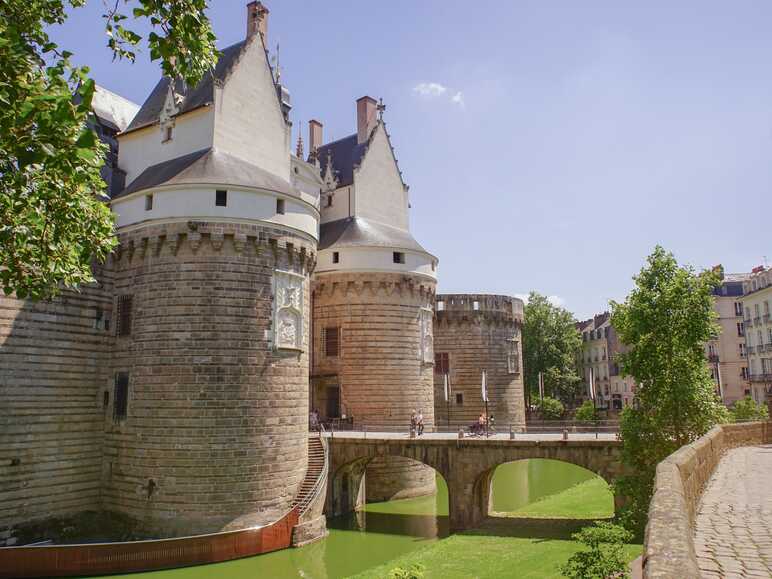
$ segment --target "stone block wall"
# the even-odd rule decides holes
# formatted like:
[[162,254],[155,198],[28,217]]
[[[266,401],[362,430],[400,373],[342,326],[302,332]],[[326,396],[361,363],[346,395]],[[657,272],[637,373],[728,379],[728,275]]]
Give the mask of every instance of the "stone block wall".
[[[314,338],[313,375],[340,386],[341,412],[353,417],[355,427],[399,429],[408,432],[411,412],[422,410],[427,431],[433,426],[435,413],[433,395],[432,313],[434,302],[435,282],[419,276],[384,273],[321,274],[314,280],[313,313]],[[385,458],[371,462],[367,467],[366,495],[368,502],[433,493],[435,489],[434,470],[408,460]],[[338,357],[325,356],[322,334],[327,327],[340,327],[340,347]]]
[[[120,512],[136,520],[142,532],[159,537],[237,529],[275,520],[287,510],[307,467],[309,273],[315,253],[314,242],[279,230],[249,224],[200,222],[167,224],[120,232],[121,249],[116,263],[115,295],[132,295],[133,306],[130,336],[117,337],[111,371],[130,373],[127,418],[106,421],[103,504],[106,510]],[[303,349],[277,351],[273,346],[274,271],[278,269],[303,275]]]
[[82,511],[97,509],[100,501],[100,485],[104,412],[102,391],[108,385],[110,349],[112,341],[112,274],[109,268],[100,268],[96,273],[100,283],[87,286],[78,291],[65,291],[52,300],[36,302],[17,299],[12,296],[0,296],[0,545],[13,544],[20,526],[25,526],[33,539],[49,518],[69,516]]
[[[504,429],[510,424],[521,426],[525,424],[525,409],[522,364],[522,304],[521,300],[505,296],[462,294],[444,294],[435,296],[437,304],[434,333],[436,354],[447,354],[449,367],[450,399],[447,403],[444,394],[444,376],[439,370],[434,373],[435,415],[438,424],[444,426],[449,423],[451,427],[468,426],[486,409],[481,394],[481,371],[486,369],[489,402],[488,413],[494,416],[499,427]],[[508,357],[514,353],[516,366],[510,368]]]
[[732,424],[717,426],[695,442],[676,451],[657,466],[654,494],[650,507],[644,547],[644,578],[669,578],[673,577],[696,578],[700,576],[693,542],[695,517],[702,492],[725,451],[740,446],[772,443],[772,421],[739,424]]

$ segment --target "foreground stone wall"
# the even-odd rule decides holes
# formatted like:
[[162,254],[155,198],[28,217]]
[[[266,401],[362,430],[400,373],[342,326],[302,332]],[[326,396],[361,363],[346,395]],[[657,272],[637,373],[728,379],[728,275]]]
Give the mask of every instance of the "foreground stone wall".
[[[121,250],[116,265],[115,295],[133,295],[131,334],[116,339],[112,371],[130,373],[127,418],[107,421],[104,469],[104,507],[125,514],[137,521],[140,531],[160,537],[231,530],[274,521],[287,511],[306,470],[307,458],[309,274],[315,247],[312,241],[258,225],[202,222],[161,225],[120,233]],[[272,314],[275,291],[276,269],[302,275],[302,348],[287,350],[275,350]]]
[[102,393],[108,386],[112,307],[110,270],[101,268],[97,273],[101,283],[87,286],[78,291],[65,291],[53,300],[35,302],[0,295],[0,546],[14,544],[21,524],[34,539],[45,526],[44,520],[99,508],[103,417],[104,411]]
[[501,429],[511,424],[522,427],[525,423],[525,410],[522,367],[522,347],[521,332],[523,304],[520,299],[498,295],[455,294],[437,294],[434,333],[436,355],[447,359],[451,394],[449,402],[445,401],[443,368],[434,367],[435,418],[439,425],[468,426],[486,411],[481,394],[481,371],[486,369],[489,402],[488,411]]
[[676,451],[657,466],[654,494],[650,507],[645,539],[643,567],[645,578],[669,578],[676,577],[687,579],[700,577],[693,541],[695,516],[703,490],[724,453],[731,448],[772,442],[772,421],[717,426],[695,442]]

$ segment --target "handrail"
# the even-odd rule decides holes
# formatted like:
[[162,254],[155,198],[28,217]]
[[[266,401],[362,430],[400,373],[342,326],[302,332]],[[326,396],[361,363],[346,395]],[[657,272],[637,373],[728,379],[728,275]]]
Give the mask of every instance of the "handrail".
[[319,422],[319,437],[324,453],[324,465],[321,473],[315,482],[310,492],[299,502],[298,506],[300,515],[305,514],[310,506],[319,495],[327,480],[329,467],[329,451],[327,439],[324,435],[325,430],[323,425]]

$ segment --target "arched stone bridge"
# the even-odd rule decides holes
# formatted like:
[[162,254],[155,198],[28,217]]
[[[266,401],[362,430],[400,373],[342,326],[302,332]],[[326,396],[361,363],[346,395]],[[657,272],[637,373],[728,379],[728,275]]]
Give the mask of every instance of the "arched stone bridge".
[[[364,502],[362,479],[368,462],[378,456],[398,456],[413,459],[433,468],[443,476],[448,486],[450,526],[454,531],[478,526],[488,514],[493,473],[498,465],[525,459],[553,459],[581,466],[597,474],[610,483],[624,471],[621,462],[621,442],[614,440],[535,440],[423,438],[417,439],[386,437],[370,434],[365,437],[352,436],[330,438],[330,470],[326,511],[329,516],[344,514],[352,511]],[[621,497],[615,497],[615,505],[621,504]]]

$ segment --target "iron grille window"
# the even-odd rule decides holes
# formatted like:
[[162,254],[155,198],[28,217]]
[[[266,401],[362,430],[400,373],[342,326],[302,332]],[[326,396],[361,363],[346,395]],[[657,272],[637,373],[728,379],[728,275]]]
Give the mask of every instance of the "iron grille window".
[[339,357],[340,333],[340,328],[336,327],[328,327],[324,329],[324,338],[323,342],[324,350],[324,355],[327,357]]
[[115,421],[120,421],[126,419],[127,415],[128,399],[129,376],[128,372],[118,372],[115,376],[114,403],[114,409],[113,416]]
[[435,374],[445,375],[449,373],[449,353],[435,353],[435,365],[434,370]]
[[118,297],[117,308],[117,336],[127,336],[131,334],[132,311],[133,303],[133,296],[129,295],[123,295]]

